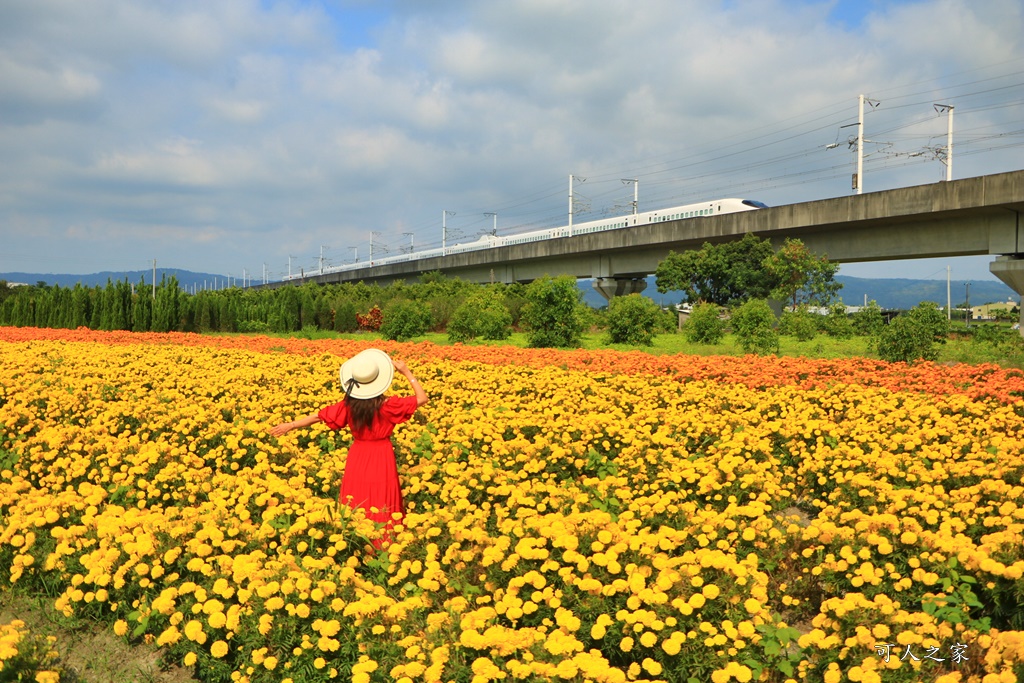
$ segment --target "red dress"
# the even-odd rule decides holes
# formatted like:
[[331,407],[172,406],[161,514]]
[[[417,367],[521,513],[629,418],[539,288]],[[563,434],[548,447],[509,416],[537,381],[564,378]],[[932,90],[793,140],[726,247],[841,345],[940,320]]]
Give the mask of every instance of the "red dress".
[[[404,397],[390,396],[382,404],[370,427],[358,430],[353,429],[353,442],[349,450],[339,493],[339,503],[364,509],[368,518],[385,525],[385,529],[389,530],[394,522],[391,515],[396,512],[404,516],[404,509],[394,450],[391,437],[395,426],[408,420],[417,409],[417,399],[413,396]],[[347,426],[351,428],[350,413],[347,404],[343,401],[319,410],[318,417],[334,431]]]

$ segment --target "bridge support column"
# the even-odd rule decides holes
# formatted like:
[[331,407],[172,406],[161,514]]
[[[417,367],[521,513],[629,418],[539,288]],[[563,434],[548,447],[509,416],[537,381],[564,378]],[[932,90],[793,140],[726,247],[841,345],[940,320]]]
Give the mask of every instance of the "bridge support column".
[[628,278],[598,277],[593,280],[593,287],[608,300],[615,296],[622,296],[641,292],[647,287],[647,282],[645,278]]
[[[1011,288],[1020,295],[1024,295],[1024,259],[1019,256],[999,256],[990,265],[990,271]],[[1019,331],[1024,337],[1024,306],[1019,306],[1021,313]]]

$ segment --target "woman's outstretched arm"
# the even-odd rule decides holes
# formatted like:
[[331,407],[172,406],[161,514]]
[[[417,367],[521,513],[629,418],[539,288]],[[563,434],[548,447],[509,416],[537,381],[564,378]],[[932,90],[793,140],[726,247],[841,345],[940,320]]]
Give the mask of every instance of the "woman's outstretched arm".
[[298,428],[307,427],[317,423],[321,422],[321,418],[315,414],[301,418],[297,420],[276,425],[270,429],[270,434],[274,436],[280,436],[294,429]]

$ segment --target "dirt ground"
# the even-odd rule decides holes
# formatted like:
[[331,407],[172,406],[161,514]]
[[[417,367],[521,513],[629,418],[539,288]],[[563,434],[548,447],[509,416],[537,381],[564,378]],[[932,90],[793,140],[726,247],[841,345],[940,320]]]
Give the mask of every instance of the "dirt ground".
[[7,623],[14,619],[22,619],[34,634],[57,637],[55,646],[60,655],[60,665],[64,667],[62,681],[67,680],[73,683],[200,683],[191,676],[191,671],[182,667],[161,665],[159,651],[154,647],[143,645],[133,646],[116,636],[108,626],[82,619],[66,619],[52,608],[52,601],[25,595],[9,588],[0,589],[0,623]]

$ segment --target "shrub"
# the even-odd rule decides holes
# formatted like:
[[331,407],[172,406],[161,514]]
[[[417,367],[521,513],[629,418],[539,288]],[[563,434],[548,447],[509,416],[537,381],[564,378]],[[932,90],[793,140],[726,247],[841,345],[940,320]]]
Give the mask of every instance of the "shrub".
[[359,322],[357,318],[357,311],[354,303],[348,300],[340,300],[336,305],[334,313],[334,331],[347,333],[356,331],[359,327]]
[[877,344],[878,355],[884,360],[910,362],[918,360],[935,360],[938,356],[937,344],[946,342],[949,328],[947,318],[934,302],[923,302],[908,312],[897,317],[880,332]]
[[800,306],[795,310],[783,312],[779,322],[779,334],[795,337],[798,341],[810,341],[817,335],[818,329],[816,316],[810,313],[805,306]]
[[613,297],[609,303],[607,316],[608,326],[608,340],[613,343],[648,346],[652,346],[661,313],[660,307],[652,300],[637,293],[624,296]]
[[938,353],[933,337],[922,328],[919,322],[907,314],[901,314],[884,327],[878,339],[877,350],[880,358],[893,362],[899,361],[910,362],[921,359],[928,360],[936,360]]
[[268,333],[272,331],[271,326],[267,323],[257,320],[244,320],[237,323],[237,331],[243,333]]
[[378,331],[383,323],[383,316],[378,305],[374,305],[365,316],[357,314],[357,321],[360,328],[369,331]]
[[779,336],[774,327],[775,321],[775,316],[766,300],[762,299],[750,299],[735,310],[731,317],[733,331],[736,335],[741,346],[746,353],[755,353],[761,355],[779,352]]
[[688,319],[684,324],[683,331],[687,340],[692,343],[717,344],[721,341],[725,333],[726,327],[725,321],[721,319],[718,305],[710,303],[702,303],[695,305]]
[[829,311],[824,321],[826,333],[833,338],[842,339],[850,339],[854,334],[854,327],[847,314],[845,305],[841,300],[834,303],[829,307]]
[[482,289],[468,297],[454,312],[448,324],[448,339],[452,342],[464,342],[480,337],[489,340],[507,339],[511,334],[512,316],[499,294],[492,289]]
[[585,321],[582,309],[581,296],[574,277],[566,275],[553,278],[546,276],[534,281],[527,287],[526,294],[527,301],[522,313],[523,321],[529,329],[528,340],[529,347],[578,347],[581,342]]
[[396,341],[405,341],[425,333],[430,323],[430,313],[426,306],[419,302],[406,300],[394,300],[388,304],[384,312],[380,332],[385,339]]
[[886,325],[880,308],[876,301],[870,300],[868,305],[853,315],[853,320],[852,324],[856,333],[862,336],[877,337]]
[[949,329],[949,322],[945,314],[936,303],[925,300],[909,311],[909,315],[916,320],[926,334],[930,335],[933,341],[940,344],[944,344],[948,341]]
[[443,331],[448,327],[455,312],[462,303],[462,299],[453,295],[445,295],[432,297],[428,301],[430,316],[430,329],[433,331]]

